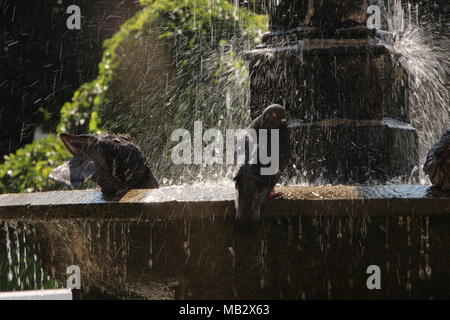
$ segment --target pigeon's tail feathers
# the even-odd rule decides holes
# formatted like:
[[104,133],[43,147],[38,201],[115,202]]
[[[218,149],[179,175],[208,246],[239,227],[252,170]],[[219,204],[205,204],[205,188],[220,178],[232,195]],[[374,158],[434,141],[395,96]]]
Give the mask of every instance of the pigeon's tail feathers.
[[65,184],[73,187],[77,187],[81,186],[88,180],[98,173],[98,169],[93,162],[78,153],[75,157],[70,160],[62,165],[56,168],[50,173],[49,178],[57,182]]
[[261,207],[267,195],[270,190],[266,190],[267,188],[262,188],[258,185],[258,181],[254,177],[243,174],[243,176],[238,176],[235,182],[236,191],[235,198],[236,216],[236,220],[244,222],[249,221],[259,221],[261,214]]
[[149,168],[148,178],[148,182],[147,187],[149,188],[156,189],[160,187],[158,180],[157,180]]
[[84,155],[94,162],[97,167],[107,171],[108,169],[106,164],[106,160],[103,154],[97,137],[90,135],[81,135],[65,134],[63,133],[59,135],[61,139],[70,152],[75,155],[80,154]]
[[156,189],[160,187],[158,180],[157,180],[153,174],[151,169],[147,166],[146,165],[142,176],[142,177],[138,182],[137,184],[132,187],[137,188],[147,188]]
[[236,190],[236,198],[235,202],[236,208],[236,220],[241,222],[254,221],[259,221],[261,214],[261,207],[264,200],[257,194],[251,195],[245,195],[239,194],[239,190]]
[[249,199],[246,198],[240,194],[239,189],[236,189],[235,194],[235,201],[236,215],[235,219],[238,221],[243,221],[247,214],[251,206]]

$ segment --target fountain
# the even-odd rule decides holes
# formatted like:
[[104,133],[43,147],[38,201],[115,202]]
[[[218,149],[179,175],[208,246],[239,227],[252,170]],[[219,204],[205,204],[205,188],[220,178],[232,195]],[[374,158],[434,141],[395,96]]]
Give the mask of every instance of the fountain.
[[286,106],[294,123],[293,138],[295,142],[292,162],[293,168],[288,174],[288,178],[297,177],[296,182],[307,182],[321,184],[383,182],[398,178],[402,181],[408,181],[414,168],[418,164],[417,133],[410,123],[410,110],[408,98],[408,76],[404,70],[393,62],[392,57],[385,46],[376,38],[376,31],[366,28],[368,0],[289,1],[285,0],[273,7],[270,26],[271,31],[264,36],[262,45],[247,54],[251,75],[251,112],[257,115],[265,105],[279,103]]
[[[449,222],[450,204],[448,195],[431,189],[426,185],[406,185],[286,186],[278,188],[284,193],[283,199],[267,200],[262,211],[263,219],[249,231],[234,227],[234,187],[206,184],[191,186],[171,186],[153,190],[132,190],[117,201],[104,200],[99,191],[91,190],[0,195],[0,245],[6,245],[8,258],[6,283],[21,288],[28,283],[42,286],[55,278],[63,285],[67,278],[66,267],[78,265],[82,273],[82,297],[165,299],[428,299],[449,298]],[[377,39],[377,33],[365,26],[367,0],[321,0],[280,2],[271,12],[271,31],[264,36],[262,45],[247,53],[251,74],[251,110],[254,115],[269,103],[282,103],[287,107],[293,120],[295,147],[291,171],[286,175],[293,182],[346,183],[384,182],[396,178],[406,181],[418,162],[417,133],[410,123],[408,93],[409,80],[405,70],[393,63],[391,54]],[[382,273],[382,289],[370,291],[366,284],[368,266],[378,265]],[[27,262],[29,254],[39,256],[42,266]],[[26,274],[25,281],[20,281],[20,274]]]

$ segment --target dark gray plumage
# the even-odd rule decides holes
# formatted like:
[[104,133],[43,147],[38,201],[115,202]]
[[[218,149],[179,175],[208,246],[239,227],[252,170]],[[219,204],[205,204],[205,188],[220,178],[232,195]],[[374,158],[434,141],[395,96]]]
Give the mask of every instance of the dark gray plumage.
[[[262,165],[258,156],[257,162],[253,164],[248,163],[249,155],[248,143],[252,143],[248,137],[246,140],[246,163],[236,166],[234,173],[234,179],[236,191],[235,197],[236,215],[236,220],[259,220],[261,209],[263,203],[275,186],[282,172],[288,164],[290,152],[289,130],[287,125],[286,112],[284,108],[280,105],[271,105],[264,110],[262,114],[251,123],[248,129],[254,129],[258,132],[259,129],[268,129],[268,149],[270,155],[270,145],[271,129],[279,129],[279,169],[277,173],[273,175],[261,175],[261,169],[266,165]],[[258,153],[260,147],[259,140],[261,139],[257,133],[257,143]]]
[[54,180],[75,187],[83,185],[86,181],[90,180],[95,182],[99,185],[104,196],[111,197],[120,195],[132,188],[158,188],[159,185],[151,170],[146,164],[145,158],[137,143],[130,136],[116,134],[108,132],[97,136],[91,135],[83,135],[61,134],[61,139],[67,148],[74,156],[71,160],[53,170],[49,177]]
[[425,173],[428,175],[432,184],[441,190],[446,191],[450,190],[450,130],[447,130],[441,138],[432,146],[427,155],[427,158],[423,168]]

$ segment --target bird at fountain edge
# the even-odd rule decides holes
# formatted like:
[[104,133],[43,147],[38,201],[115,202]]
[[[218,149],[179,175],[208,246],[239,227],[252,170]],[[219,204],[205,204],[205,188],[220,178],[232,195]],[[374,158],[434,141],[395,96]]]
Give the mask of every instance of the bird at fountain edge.
[[[287,166],[290,155],[290,135],[287,120],[287,115],[284,107],[278,104],[274,104],[267,107],[260,116],[255,119],[246,130],[254,129],[256,133],[256,141],[252,141],[248,134],[245,137],[245,163],[236,165],[234,172],[235,194],[236,220],[241,221],[255,221],[259,220],[261,213],[261,207],[267,197],[271,198],[282,194],[273,192],[273,190],[282,172]],[[262,164],[259,157],[259,149],[261,148],[260,129],[267,129],[267,154],[270,154],[271,142],[271,130],[278,130],[279,136],[278,147],[279,155],[279,164],[278,169],[275,174],[263,175],[261,169],[271,164]],[[256,146],[254,154],[258,155],[254,163],[248,163],[250,150],[249,145],[254,142]]]
[[450,191],[450,130],[447,130],[442,136],[431,148],[428,153],[423,169],[425,173],[429,176],[431,182],[434,186],[440,190],[445,191]]
[[135,140],[128,135],[116,134],[110,132],[99,135],[83,135],[61,134],[60,137],[64,144],[74,157],[67,162],[53,170],[49,176],[52,180],[74,187],[79,187],[89,180],[93,181],[100,186],[103,196],[108,197],[114,197],[122,195],[127,191],[134,188],[159,188],[159,184],[148,165],[145,156]]

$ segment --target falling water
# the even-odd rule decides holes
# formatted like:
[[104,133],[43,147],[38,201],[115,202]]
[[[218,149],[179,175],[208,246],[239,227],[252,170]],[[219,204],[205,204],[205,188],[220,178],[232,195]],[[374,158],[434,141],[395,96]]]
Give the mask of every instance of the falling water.
[[[30,239],[34,239],[35,231],[31,225],[17,222],[0,222],[0,291],[25,290],[32,290],[46,288],[58,288],[57,282],[47,276],[38,260],[38,256],[40,252],[38,245]],[[5,253],[6,257],[3,256]]]
[[[342,216],[338,217],[317,215],[304,217],[300,211],[298,217],[265,219],[254,232],[241,232],[225,221],[216,221],[212,218],[174,220],[170,217],[160,221],[79,220],[34,222],[27,224],[14,222],[2,223],[0,244],[7,249],[6,265],[1,265],[0,289],[5,290],[39,289],[54,284],[45,274],[53,274],[62,286],[65,282],[67,265],[78,265],[82,271],[82,285],[86,299],[101,294],[115,294],[119,297],[127,297],[127,292],[149,298],[154,294],[167,297],[176,292],[178,298],[210,299],[223,298],[319,299],[348,298],[448,298],[445,281],[447,275],[448,229],[440,217],[394,217]],[[383,268],[383,290],[379,292],[366,290],[366,267],[374,264]]]

